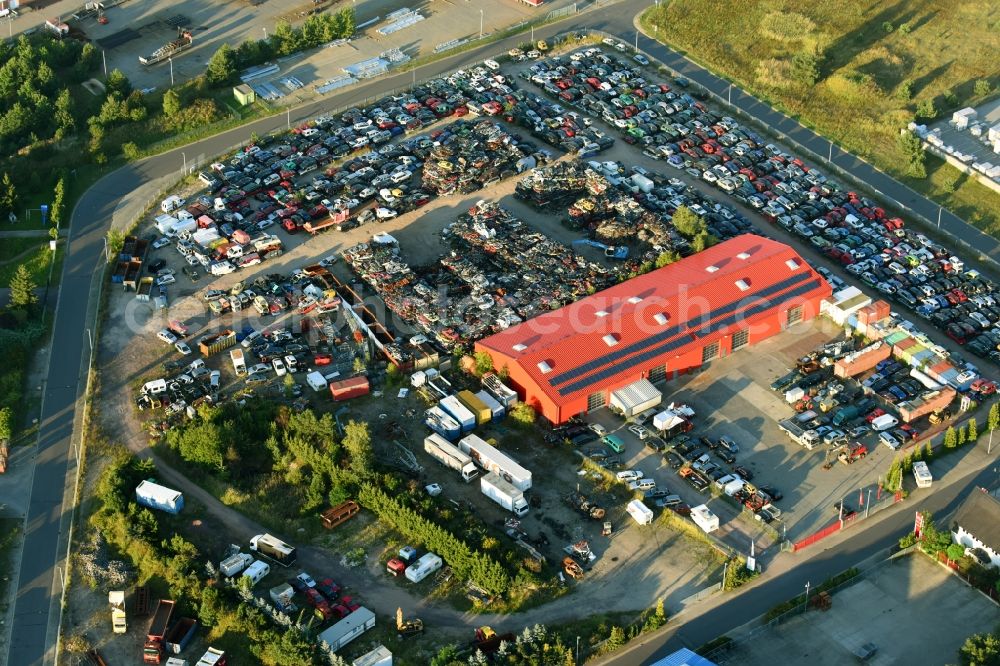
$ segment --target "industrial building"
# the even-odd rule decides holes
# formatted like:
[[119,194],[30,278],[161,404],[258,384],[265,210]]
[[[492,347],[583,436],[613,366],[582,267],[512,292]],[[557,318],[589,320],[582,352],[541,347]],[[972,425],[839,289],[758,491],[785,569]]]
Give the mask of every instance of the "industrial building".
[[511,381],[522,399],[552,423],[562,423],[572,416],[607,406],[611,393],[644,379],[655,382],[702,368],[710,362],[768,338],[819,313],[821,301],[831,295],[831,287],[790,246],[747,233],[674,263],[627,281],[565,307],[541,315],[478,342],[475,350],[489,352],[497,369],[506,367]]

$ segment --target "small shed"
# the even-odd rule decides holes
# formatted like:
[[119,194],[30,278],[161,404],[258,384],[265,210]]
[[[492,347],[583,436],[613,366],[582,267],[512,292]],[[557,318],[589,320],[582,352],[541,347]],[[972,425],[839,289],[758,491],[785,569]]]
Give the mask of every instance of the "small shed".
[[611,392],[610,400],[612,407],[620,410],[625,418],[630,418],[644,411],[660,404],[662,400],[662,394],[649,380],[644,378],[631,384]]
[[246,106],[255,103],[256,99],[256,93],[252,87],[247,84],[241,84],[234,87],[233,92],[234,97],[241,106]]

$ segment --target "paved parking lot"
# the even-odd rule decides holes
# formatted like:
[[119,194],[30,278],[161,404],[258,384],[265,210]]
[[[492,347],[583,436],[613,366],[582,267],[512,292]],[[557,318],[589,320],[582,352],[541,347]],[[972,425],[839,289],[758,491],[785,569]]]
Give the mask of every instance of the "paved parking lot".
[[996,625],[996,608],[994,604],[924,556],[915,554],[879,568],[860,581],[834,594],[829,611],[812,610],[787,622],[757,634],[722,655],[712,657],[719,665],[762,666],[784,665],[835,666],[856,662],[853,650],[870,643],[877,647],[876,654],[865,662],[877,666],[895,664],[938,664],[955,663],[958,650],[968,635],[993,630]]
[[[107,11],[108,25],[99,25],[95,16],[70,22],[93,40],[125,39],[124,31],[134,32],[127,41],[106,48],[107,67],[121,69],[137,88],[164,88],[170,85],[170,66],[166,61],[148,68],[140,64],[137,58],[147,55],[177,36],[177,27],[182,25],[194,33],[194,46],[173,60],[174,82],[181,83],[201,74],[212,54],[224,43],[235,45],[246,39],[264,39],[282,18],[298,24],[314,6],[309,0],[288,2],[273,0],[260,2],[204,0],[184,0],[173,2],[158,1],[126,2]],[[514,0],[464,0],[457,2],[434,3],[418,0],[363,0],[354,4],[358,26],[402,8],[418,10],[426,19],[409,27],[384,36],[376,31],[387,23],[381,20],[363,29],[357,38],[342,46],[316,49],[280,59],[281,72],[266,79],[275,82],[289,76],[299,79],[308,89],[342,73],[341,67],[374,57],[391,48],[399,48],[412,57],[431,55],[437,45],[456,39],[471,39],[479,36],[481,21],[485,35],[573,3],[569,0],[548,1],[543,8],[534,8]],[[24,12],[13,24],[13,31],[26,30],[41,23],[51,15],[62,15],[65,20],[84,3],[77,0],[67,0],[40,12]],[[336,11],[352,3],[325,0],[317,7]],[[291,91],[276,82],[276,87],[286,94]],[[295,98],[310,94],[312,90],[302,90]]]
[[[849,467],[839,463],[827,470],[822,468],[832,450],[822,446],[810,451],[792,442],[776,423],[794,413],[781,395],[768,388],[774,379],[786,373],[800,357],[836,336],[840,330],[827,320],[819,319],[796,326],[784,333],[729,357],[716,360],[702,372],[657,385],[664,393],[663,406],[673,402],[695,408],[694,429],[690,434],[695,443],[702,434],[715,439],[725,434],[740,446],[736,462],[753,472],[753,484],[774,486],[785,495],[777,504],[783,515],[766,530],[746,512],[741,514],[731,501],[696,491],[665,464],[663,457],[640,442],[619,417],[606,410],[587,416],[588,420],[598,422],[624,439],[628,446],[623,462],[626,467],[639,469],[693,506],[706,501],[723,523],[716,534],[724,543],[746,553],[751,539],[766,550],[779,535],[794,541],[815,532],[838,518],[833,504],[846,498],[850,506],[859,507],[859,492],[866,502],[870,488],[872,505],[889,500],[877,493],[878,476],[885,471],[892,454],[888,449],[869,442],[870,455]],[[712,456],[715,463],[729,469],[723,461]]]

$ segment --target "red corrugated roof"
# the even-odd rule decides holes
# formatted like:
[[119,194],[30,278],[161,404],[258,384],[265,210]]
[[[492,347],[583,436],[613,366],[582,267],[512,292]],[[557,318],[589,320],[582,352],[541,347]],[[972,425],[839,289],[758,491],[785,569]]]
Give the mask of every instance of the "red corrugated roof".
[[[560,404],[579,391],[591,392],[615,383],[615,379],[632,372],[630,365],[642,353],[673,343],[670,354],[682,354],[713,331],[702,329],[762,303],[765,296],[775,305],[789,301],[788,295],[798,289],[797,302],[829,294],[830,288],[791,247],[762,237],[748,234],[731,239],[678,262],[627,281],[552,312],[544,314],[481,341],[479,345],[514,359],[549,396]],[[602,372],[600,383],[582,386],[587,378]],[[620,367],[620,371],[608,377],[612,367]]]

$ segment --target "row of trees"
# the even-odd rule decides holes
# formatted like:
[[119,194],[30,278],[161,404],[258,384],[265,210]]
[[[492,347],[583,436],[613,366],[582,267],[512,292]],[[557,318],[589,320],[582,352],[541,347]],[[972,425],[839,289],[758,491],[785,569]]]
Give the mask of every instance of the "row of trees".
[[485,554],[477,551],[450,532],[399,502],[371,484],[363,484],[358,495],[358,501],[377,515],[380,521],[414,540],[424,544],[426,548],[439,554],[459,577],[469,579],[491,594],[504,595],[511,586],[510,576],[501,564]]
[[356,30],[356,21],[353,6],[334,13],[313,14],[299,27],[293,27],[288,21],[279,21],[271,35],[264,39],[243,41],[235,49],[225,43],[217,50],[208,63],[205,76],[211,86],[229,85],[235,81],[239,70],[260,64],[272,59],[315,47],[334,40],[353,36]]

